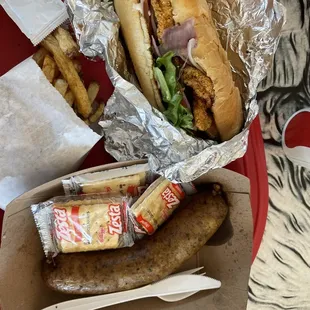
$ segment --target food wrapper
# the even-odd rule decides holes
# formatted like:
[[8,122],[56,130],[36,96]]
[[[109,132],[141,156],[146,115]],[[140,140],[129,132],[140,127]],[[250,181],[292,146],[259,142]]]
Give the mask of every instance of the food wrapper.
[[117,193],[124,196],[129,195],[127,196],[135,197],[140,196],[146,189],[158,176],[150,171],[148,164],[141,164],[127,167],[93,173],[89,173],[71,177],[70,179],[61,181],[66,195],[74,195],[96,193]]
[[31,41],[35,45],[39,44],[43,39],[66,20],[68,16],[65,6],[61,0],[48,0],[50,1],[42,0],[0,0],[0,3],[7,13],[20,29]]
[[57,197],[45,202],[30,206],[38,229],[45,254],[48,257],[53,257],[59,253],[66,253],[92,251],[110,249],[114,249],[124,247],[131,247],[134,243],[134,237],[132,224],[128,219],[128,211],[130,200],[128,197],[113,197],[101,195],[86,195],[82,196],[75,196]]
[[60,94],[46,78],[43,72],[32,58],[28,58],[0,78],[0,147],[1,151],[0,162],[0,208],[4,209],[9,202],[23,193],[39,185],[77,170],[87,153],[98,141],[101,137],[90,129],[76,114]]
[[155,181],[133,205],[130,210],[130,212],[133,222],[136,222],[138,227],[140,226],[147,234],[153,234],[161,224],[163,224],[180,204],[183,199],[188,195],[196,193],[196,189],[192,183],[184,184],[175,184],[171,182],[163,177],[160,177]]
[[106,105],[104,118],[100,123],[103,129],[106,150],[119,161],[148,157],[151,170],[164,176],[168,179],[177,182],[190,182],[210,170],[222,167],[244,155],[247,149],[249,128],[258,112],[258,106],[255,98],[257,85],[266,75],[269,68],[278,43],[280,31],[284,22],[284,7],[276,1],[270,0],[238,0],[234,1],[218,0],[208,0],[221,42],[226,50],[230,61],[235,82],[240,91],[244,106],[245,122],[243,131],[227,142],[220,143],[210,140],[204,140],[190,136],[185,131],[176,128],[168,122],[163,114],[152,108],[135,83],[134,77],[129,73],[131,68],[119,40],[119,21],[113,7],[113,1],[87,0],[67,0],[69,16],[79,42],[81,51],[87,56],[92,57],[98,56],[106,60],[106,70],[116,89]]

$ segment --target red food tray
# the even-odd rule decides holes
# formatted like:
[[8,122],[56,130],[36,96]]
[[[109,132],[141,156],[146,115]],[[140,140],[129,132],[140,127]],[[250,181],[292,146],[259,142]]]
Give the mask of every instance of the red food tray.
[[[264,146],[258,117],[253,123],[250,130],[248,150],[244,157],[230,164],[227,168],[237,172],[246,176],[250,179],[251,185],[251,201],[254,227],[253,246],[253,261],[256,256],[261,242],[266,222],[268,207],[268,184]],[[11,19],[7,15],[0,6],[0,24],[2,44],[0,62],[0,77],[16,65],[33,54],[36,49],[32,46],[31,42],[25,37]],[[82,59],[84,78],[86,83],[93,79],[98,81],[102,85],[99,95],[103,100],[107,100],[112,93],[113,89],[108,77],[106,76],[103,62],[97,63]],[[103,139],[93,147],[81,168],[87,168],[113,162],[114,160],[110,155],[105,152]],[[2,223],[3,213],[0,209],[0,234]]]

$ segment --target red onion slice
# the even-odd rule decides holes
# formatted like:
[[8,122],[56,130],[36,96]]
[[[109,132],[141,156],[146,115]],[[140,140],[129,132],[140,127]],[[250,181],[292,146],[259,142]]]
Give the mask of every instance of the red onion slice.
[[151,37],[152,45],[154,52],[157,57],[160,57],[161,55],[160,51],[158,47],[155,39],[153,35]]
[[153,37],[154,35],[155,40],[158,40],[157,31],[156,19],[154,10],[153,9],[152,5],[150,5],[150,11],[151,15],[150,16],[152,31]]
[[176,50],[183,49],[187,48],[188,43],[190,39],[195,38],[196,38],[196,34],[194,26],[195,21],[193,20],[195,19],[189,19],[184,22],[184,23],[165,29],[162,38],[163,44],[167,50]]
[[185,93],[183,93],[183,99],[181,103],[184,107],[189,109],[191,112],[191,106],[187,97]]
[[187,50],[187,52],[188,58],[191,64],[195,67],[200,70],[199,66],[198,65],[192,56],[192,50],[195,46],[196,48],[196,43],[197,43],[195,38],[193,38],[188,41]]
[[141,3],[143,3],[143,15],[146,21],[146,22],[149,32],[151,32],[152,28],[150,15],[149,14],[150,8],[149,4],[149,0],[141,0]]

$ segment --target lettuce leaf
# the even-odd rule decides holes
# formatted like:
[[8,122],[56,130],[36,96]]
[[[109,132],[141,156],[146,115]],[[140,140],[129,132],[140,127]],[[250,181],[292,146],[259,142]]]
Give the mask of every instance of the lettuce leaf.
[[156,62],[156,66],[160,68],[160,67],[164,67],[164,76],[172,96],[177,92],[177,80],[176,76],[177,72],[175,65],[172,62],[172,58],[176,55],[172,52],[168,52],[162,57],[157,58]]
[[169,103],[171,100],[171,93],[168,86],[164,76],[162,72],[159,68],[155,67],[154,70],[154,75],[160,87],[161,92],[163,101],[167,103]]
[[182,105],[180,103],[179,108],[179,122],[176,126],[187,130],[193,130],[193,116],[190,110]]
[[170,122],[172,122],[174,126],[188,130],[192,130],[193,128],[193,116],[191,112],[181,104],[183,97],[182,95],[179,91],[178,93],[174,95],[172,99],[169,103],[168,107],[164,114]]
[[175,94],[170,102],[169,101],[168,107],[166,111],[164,111],[164,114],[167,118],[170,122],[171,121],[176,127],[179,122],[179,109],[180,103],[182,100],[182,95],[178,93],[176,94]]
[[178,83],[177,78],[177,70],[175,66],[172,61],[172,58],[176,55],[172,52],[167,52],[164,56],[157,58],[156,62],[156,66],[154,68],[154,75],[160,87],[161,92],[163,101],[167,103],[167,110],[163,113],[167,118],[174,126],[188,130],[193,130],[193,116],[190,110],[182,105],[183,96],[180,83]]

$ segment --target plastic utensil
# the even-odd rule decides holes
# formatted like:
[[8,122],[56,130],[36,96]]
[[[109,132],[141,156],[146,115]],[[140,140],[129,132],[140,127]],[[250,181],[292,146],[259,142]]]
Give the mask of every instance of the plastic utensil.
[[[164,296],[156,296],[160,299],[167,302],[175,302],[180,301],[189,297],[195,294],[200,291],[194,291],[192,292],[183,293],[179,294],[175,294]],[[177,275],[180,275],[193,274],[199,271],[205,267],[199,267],[197,268],[177,273],[171,276]],[[198,274],[202,276],[206,274],[205,271],[204,273]]]
[[179,294],[203,290],[214,289],[221,287],[221,282],[201,275],[174,275],[150,285],[145,286],[137,289],[121,292],[93,297],[89,297],[67,301],[46,308],[43,310],[93,310],[117,304],[139,299],[150,297],[166,296],[174,294]]

